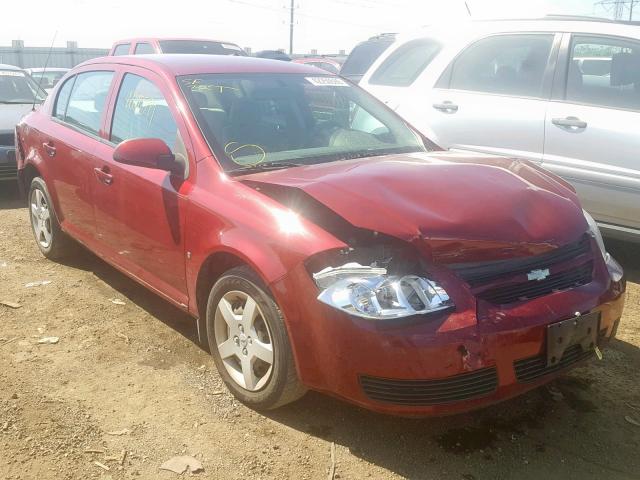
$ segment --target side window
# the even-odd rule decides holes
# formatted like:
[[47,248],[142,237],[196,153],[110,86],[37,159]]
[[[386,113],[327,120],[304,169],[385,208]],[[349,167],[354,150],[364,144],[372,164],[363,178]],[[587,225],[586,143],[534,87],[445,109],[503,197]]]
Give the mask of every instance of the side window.
[[450,88],[455,89],[509,95],[532,97],[541,97],[543,93],[543,81],[554,38],[553,34],[520,34],[516,35],[498,35],[486,38],[478,41],[462,52],[454,62],[451,74]]
[[570,61],[567,75],[566,100],[576,102],[607,107],[633,109],[640,110],[640,43],[629,40],[598,37],[576,36],[572,40]]
[[160,90],[150,81],[142,77],[127,73],[123,79],[115,106],[111,132],[111,141],[117,143],[133,138],[158,138],[164,141],[174,153],[181,148],[177,125],[173,117],[166,100]]
[[59,89],[58,94],[55,105],[53,116],[64,120],[70,96],[76,77],[74,76],[65,81],[64,85]]
[[115,56],[127,55],[129,51],[130,47],[130,43],[126,43],[124,44],[120,44],[115,47],[113,54]]
[[152,47],[149,43],[137,43],[134,52],[134,54],[138,55],[139,54],[151,54],[155,53]]
[[92,133],[97,134],[100,128],[100,124],[108,93],[114,73],[109,71],[97,71],[93,72],[82,73],[77,76],[71,92],[65,116],[65,121],[70,124]]
[[416,79],[432,61],[440,50],[441,46],[435,40],[429,39],[420,39],[408,42],[400,47],[389,55],[372,75],[369,82],[373,84],[391,86],[410,86]]

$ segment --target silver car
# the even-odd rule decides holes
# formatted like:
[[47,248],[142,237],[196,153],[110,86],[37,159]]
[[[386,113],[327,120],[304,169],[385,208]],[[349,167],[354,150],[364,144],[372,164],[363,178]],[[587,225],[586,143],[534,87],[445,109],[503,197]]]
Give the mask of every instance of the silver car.
[[529,159],[572,183],[585,206],[608,235],[640,240],[640,26],[604,20],[555,17],[538,20],[471,22],[399,36],[396,41],[368,70],[360,84],[387,104],[442,147],[486,152]]

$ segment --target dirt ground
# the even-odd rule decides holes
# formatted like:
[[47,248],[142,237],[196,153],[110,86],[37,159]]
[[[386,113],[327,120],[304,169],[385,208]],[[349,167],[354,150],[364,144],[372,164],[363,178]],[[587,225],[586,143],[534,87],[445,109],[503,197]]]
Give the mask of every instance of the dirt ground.
[[[616,339],[604,353],[604,360],[592,362],[525,396],[475,413],[445,418],[417,420],[380,416],[313,392],[300,401],[263,416],[236,402],[225,390],[208,354],[197,345],[194,321],[87,252],[79,249],[77,258],[63,264],[46,261],[38,251],[29,230],[27,210],[12,191],[0,184],[0,299],[22,304],[21,308],[0,307],[0,479],[171,479],[178,475],[158,469],[161,464],[174,455],[194,455],[206,469],[195,477],[217,479],[326,479],[331,463],[331,444],[335,442],[335,479],[416,479],[640,479],[640,422],[640,389],[640,245],[609,241],[610,250],[626,268],[629,280],[626,311]],[[59,337],[58,344],[38,344],[39,339],[49,336]],[[24,284],[45,280],[52,283],[28,288]]]

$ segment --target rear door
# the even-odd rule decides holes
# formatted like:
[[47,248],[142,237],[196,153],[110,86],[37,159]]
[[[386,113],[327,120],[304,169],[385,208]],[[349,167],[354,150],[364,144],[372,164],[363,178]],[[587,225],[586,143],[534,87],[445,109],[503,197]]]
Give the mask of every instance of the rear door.
[[476,41],[461,52],[446,69],[434,88],[426,97],[423,114],[436,143],[446,148],[457,148],[518,157],[541,162],[543,153],[545,112],[550,94],[555,61],[561,36],[551,33],[520,33],[492,35]]
[[103,144],[97,153],[94,165],[97,175],[93,184],[98,234],[108,243],[110,254],[116,263],[170,299],[187,306],[184,240],[184,221],[187,202],[184,192],[189,188],[190,183],[165,171],[118,163],[113,160],[114,148],[123,141],[134,138],[160,138],[185,165],[185,179],[189,174],[189,162],[193,160],[189,137],[170,92],[159,77],[145,69],[128,66],[122,73],[117,92],[109,112],[109,142]]
[[566,34],[554,91],[554,99],[550,103],[545,124],[545,144],[544,167],[570,181],[575,187],[585,208],[600,222],[611,226],[613,230],[640,229],[640,41],[621,37],[577,34]]
[[52,120],[41,133],[41,155],[47,159],[50,185],[57,205],[56,209],[64,228],[72,233],[81,240],[91,241],[95,234],[95,225],[91,187],[93,162],[93,156],[101,141],[99,134],[104,115],[106,101],[115,72],[108,70],[95,70],[82,72],[68,79],[58,91],[52,114]]

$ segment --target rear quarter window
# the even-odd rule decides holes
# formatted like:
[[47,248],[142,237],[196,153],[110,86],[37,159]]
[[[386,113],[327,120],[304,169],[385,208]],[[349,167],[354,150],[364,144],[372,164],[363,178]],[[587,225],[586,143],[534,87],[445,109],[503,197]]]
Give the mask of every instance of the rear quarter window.
[[410,86],[431,62],[441,49],[441,45],[433,39],[420,39],[408,42],[397,49],[389,55],[372,75],[369,81],[372,84],[390,86]]

